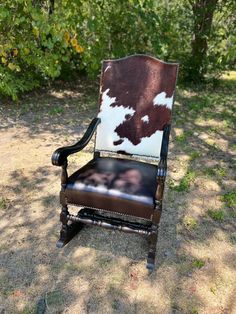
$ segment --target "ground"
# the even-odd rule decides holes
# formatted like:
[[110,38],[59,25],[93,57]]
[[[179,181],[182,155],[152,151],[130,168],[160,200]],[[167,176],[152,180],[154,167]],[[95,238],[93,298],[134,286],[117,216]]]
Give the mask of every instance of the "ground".
[[[186,88],[178,85],[173,120],[169,159],[169,169],[157,249],[157,262],[155,271],[150,275],[145,268],[148,247],[145,239],[139,236],[109,231],[94,227],[85,227],[64,249],[57,249],[55,245],[60,228],[59,217],[60,210],[58,194],[60,187],[60,168],[51,166],[51,154],[57,148],[77,141],[97,112],[98,84],[84,79],[72,84],[59,81],[53,86],[24,96],[17,104],[3,101],[0,107],[0,187],[0,231],[0,313],[145,313],[197,313],[226,314],[236,313],[235,285],[236,271],[236,203],[235,164],[236,144],[233,140],[235,136],[235,110],[236,88],[235,72],[225,76],[217,86]],[[69,171],[73,171],[91,158],[93,142],[80,153],[70,157]]]

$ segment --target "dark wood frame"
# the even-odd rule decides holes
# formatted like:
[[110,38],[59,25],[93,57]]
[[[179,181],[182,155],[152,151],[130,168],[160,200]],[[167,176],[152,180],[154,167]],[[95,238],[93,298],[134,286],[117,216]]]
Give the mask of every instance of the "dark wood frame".
[[[112,230],[117,230],[130,233],[134,233],[146,236],[149,242],[149,250],[147,260],[147,268],[152,271],[154,269],[156,252],[156,248],[159,224],[162,211],[162,204],[165,182],[167,171],[167,159],[170,130],[170,125],[166,125],[164,129],[161,150],[161,157],[157,169],[156,180],[157,178],[157,188],[154,201],[155,201],[155,206],[151,220],[148,220],[146,224],[131,222],[116,218],[107,217],[97,213],[96,210],[89,208],[84,208],[79,211],[77,215],[71,215],[68,209],[68,205],[65,197],[60,198],[62,207],[60,218],[62,225],[60,233],[60,237],[57,243],[57,247],[61,248],[69,242],[82,228],[84,224],[99,226]],[[88,128],[81,140],[74,145],[57,149],[52,156],[52,163],[53,165],[62,167],[61,180],[61,196],[62,196],[65,190],[68,178],[67,167],[68,164],[67,157],[82,150],[89,142],[95,132],[97,127],[100,122],[100,118],[94,118]],[[99,158],[101,153],[94,151],[94,159]]]

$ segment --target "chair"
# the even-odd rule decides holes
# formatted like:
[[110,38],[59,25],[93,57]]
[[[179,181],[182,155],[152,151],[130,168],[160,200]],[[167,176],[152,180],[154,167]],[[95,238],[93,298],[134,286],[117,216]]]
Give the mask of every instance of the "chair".
[[[83,137],[74,145],[57,149],[52,156],[52,165],[62,166],[60,201],[62,207],[60,218],[62,225],[57,247],[61,248],[71,240],[76,233],[80,231],[84,224],[99,226],[109,229],[122,231],[147,236],[149,243],[149,250],[147,260],[147,269],[154,270],[158,227],[162,210],[162,201],[167,168],[167,162],[168,146],[171,122],[171,111],[173,103],[178,69],[178,63],[167,63],[146,55],[134,55],[114,60],[105,60],[102,65],[100,88],[100,106],[98,114],[92,121]],[[89,142],[96,131],[95,146],[92,160],[68,177],[67,170],[67,157],[82,150]],[[77,215],[70,214],[68,208],[70,204],[82,207]]]

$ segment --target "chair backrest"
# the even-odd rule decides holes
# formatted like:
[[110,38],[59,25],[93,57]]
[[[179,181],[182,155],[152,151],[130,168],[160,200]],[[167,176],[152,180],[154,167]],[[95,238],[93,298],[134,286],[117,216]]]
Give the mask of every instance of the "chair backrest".
[[134,55],[129,57],[113,60],[104,60],[102,67],[100,90],[100,110],[97,116],[101,118],[101,122],[98,127],[96,137],[95,150],[102,152],[112,152],[135,155],[160,159],[160,154],[164,127],[171,124],[171,113],[173,102],[178,69],[178,64],[174,63],[167,63],[146,55]]

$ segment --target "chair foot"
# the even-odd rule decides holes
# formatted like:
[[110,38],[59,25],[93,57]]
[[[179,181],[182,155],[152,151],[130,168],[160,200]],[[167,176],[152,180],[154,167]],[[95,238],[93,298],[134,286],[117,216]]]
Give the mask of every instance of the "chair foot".
[[69,225],[63,226],[60,233],[60,237],[56,244],[56,247],[59,248],[63,248],[83,227],[85,225],[82,223],[74,223],[74,222]]
[[148,254],[146,268],[151,271],[153,271],[155,266],[155,253],[153,252],[149,252]]
[[158,225],[153,224],[151,228],[152,228],[152,231],[148,238],[149,244],[149,251],[147,259],[147,263],[146,268],[150,270],[151,271],[153,271],[155,266],[155,264],[156,248],[158,233]]

